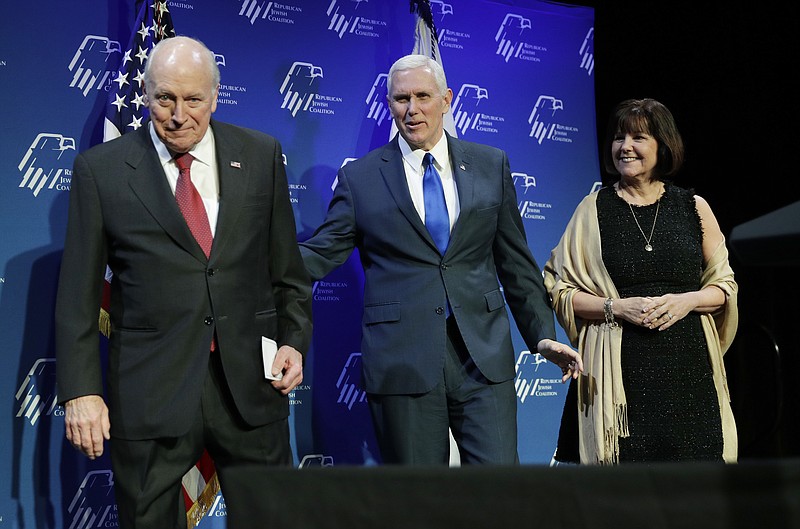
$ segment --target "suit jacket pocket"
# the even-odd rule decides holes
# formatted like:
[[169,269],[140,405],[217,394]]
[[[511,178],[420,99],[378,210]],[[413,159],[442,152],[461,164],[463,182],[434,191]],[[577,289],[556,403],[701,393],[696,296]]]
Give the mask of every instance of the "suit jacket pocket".
[[366,305],[364,308],[364,323],[368,325],[378,323],[398,321],[400,320],[401,311],[400,310],[400,302],[393,302],[389,303],[385,303],[372,305]]
[[502,292],[498,289],[499,290],[494,290],[484,294],[485,299],[487,308],[489,312],[505,307],[505,300]]
[[477,217],[485,217],[489,216],[496,215],[500,207],[500,203],[489,207],[477,209],[475,213]]
[[258,194],[253,194],[248,196],[246,202],[242,204],[241,208],[246,209],[256,207],[268,207],[271,203],[271,195],[266,193],[262,193]]
[[261,336],[265,336],[271,338],[275,338],[277,335],[277,312],[275,308],[257,312],[256,311],[255,318],[256,327]]

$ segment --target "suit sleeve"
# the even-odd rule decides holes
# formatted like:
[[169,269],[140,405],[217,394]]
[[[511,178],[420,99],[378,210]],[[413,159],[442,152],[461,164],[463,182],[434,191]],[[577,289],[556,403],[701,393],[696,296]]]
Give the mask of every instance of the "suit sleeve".
[[493,252],[499,280],[503,286],[504,295],[522,337],[531,350],[535,350],[538,342],[545,338],[555,339],[555,331],[554,316],[543,281],[542,273],[529,248],[523,223],[518,210],[516,192],[511,176],[507,154],[502,152],[502,176],[503,196],[493,248]]
[[299,244],[305,266],[312,279],[316,281],[324,277],[334,269],[344,263],[350,255],[355,247],[356,241],[356,224],[354,204],[349,182],[343,166],[338,172],[336,189],[329,205],[325,220],[315,231],[311,238]]
[[283,163],[281,145],[276,140],[273,157],[274,191],[273,217],[270,223],[270,265],[273,291],[278,313],[278,345],[291,345],[303,354],[309,349],[312,333],[311,294],[311,282],[305,270],[298,247],[296,226],[289,195],[288,182]]
[[57,363],[57,379],[59,402],[63,403],[76,397],[93,394],[103,395],[102,367],[100,359],[98,321],[104,273],[107,260],[107,249],[103,232],[102,212],[95,181],[89,165],[84,156],[79,154],[75,159],[69,199],[69,208],[65,243],[57,292],[55,314],[55,340]]

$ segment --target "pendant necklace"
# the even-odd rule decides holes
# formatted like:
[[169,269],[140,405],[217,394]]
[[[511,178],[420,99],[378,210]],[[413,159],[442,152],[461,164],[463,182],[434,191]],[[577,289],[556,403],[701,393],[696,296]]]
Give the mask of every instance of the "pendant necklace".
[[640,225],[638,219],[637,219],[632,206],[629,202],[625,201],[628,203],[631,213],[638,228],[646,242],[644,248],[647,252],[651,252],[654,249],[650,243],[652,239],[657,219],[660,206],[660,197],[657,202],[657,205],[652,228],[649,237],[645,236],[645,234]]

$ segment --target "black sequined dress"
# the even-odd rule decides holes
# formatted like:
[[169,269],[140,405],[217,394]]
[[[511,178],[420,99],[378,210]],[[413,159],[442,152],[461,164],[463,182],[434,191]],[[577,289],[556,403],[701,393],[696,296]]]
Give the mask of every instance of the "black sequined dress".
[[[630,437],[620,439],[620,461],[659,461],[722,460],[723,441],[720,414],[706,344],[699,314],[692,312],[664,331],[653,330],[623,322],[621,362],[623,382],[627,400]],[[667,184],[661,199],[655,204],[631,207],[610,187],[600,190],[597,205],[603,260],[621,298],[636,296],[653,296],[699,290],[703,265],[701,227],[692,192]],[[646,241],[642,231],[649,237],[652,228],[651,251],[645,249]]]

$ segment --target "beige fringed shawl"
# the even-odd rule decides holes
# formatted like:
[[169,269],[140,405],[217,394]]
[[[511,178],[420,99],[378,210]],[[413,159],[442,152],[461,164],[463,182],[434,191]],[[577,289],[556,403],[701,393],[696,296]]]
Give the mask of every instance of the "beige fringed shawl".
[[[581,291],[605,298],[619,296],[602,260],[595,192],[584,198],[576,209],[561,239],[544,268],[544,277],[558,321],[572,344],[583,355],[584,371],[578,380],[579,445],[581,464],[612,464],[618,462],[619,437],[628,437],[626,401],[620,366],[622,331],[620,326],[607,324],[600,320],[584,320],[574,314],[572,300],[573,293]],[[738,288],[728,261],[728,252],[723,239],[704,271],[701,286],[715,285],[724,291],[727,297],[726,305],[717,314],[703,314],[701,318],[708,347],[721,414],[724,444],[723,459],[727,462],[736,462],[738,449],[736,429],[731,407],[722,357],[733,340],[738,324],[737,292]]]

